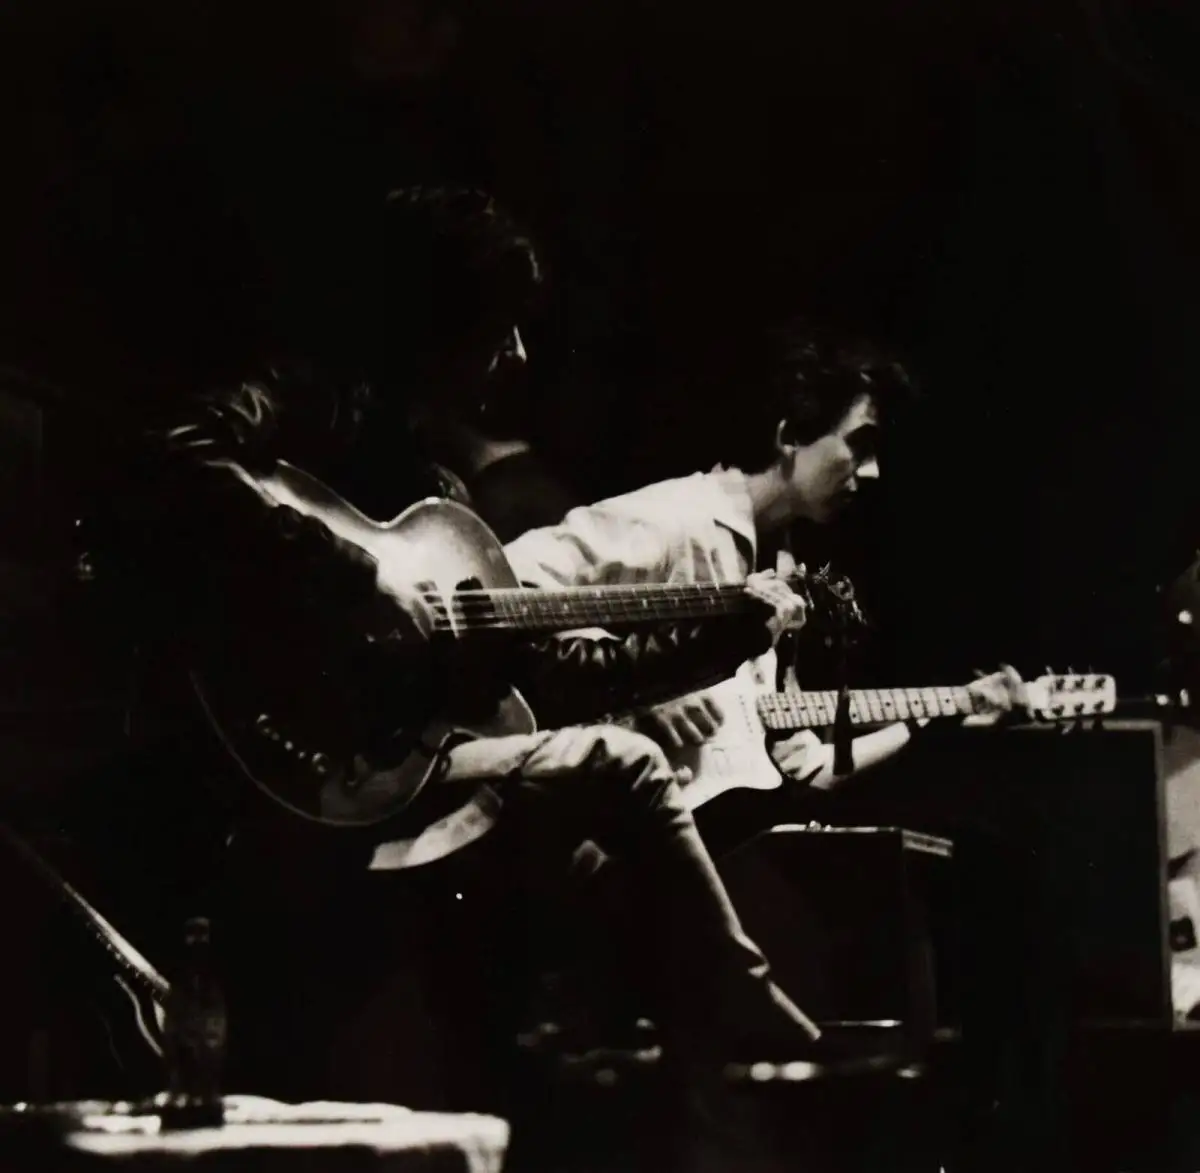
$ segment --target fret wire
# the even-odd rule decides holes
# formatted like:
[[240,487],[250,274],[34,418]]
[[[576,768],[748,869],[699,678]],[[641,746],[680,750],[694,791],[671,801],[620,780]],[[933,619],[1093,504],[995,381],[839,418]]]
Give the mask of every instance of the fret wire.
[[583,594],[547,591],[459,592],[449,595],[426,593],[425,598],[442,611],[434,625],[440,629],[538,628],[546,625],[601,626],[606,622],[637,619],[654,622],[675,619],[701,619],[714,614],[724,614],[742,606],[746,597],[742,588],[725,588],[715,595],[711,587],[702,592],[684,588],[670,588],[669,594],[678,598],[663,598],[661,591],[648,598],[641,587],[630,587],[621,592],[626,597],[615,597],[611,588],[587,591]]
[[607,621],[631,620],[662,621],[673,619],[700,619],[719,613],[726,613],[733,609],[728,602],[688,600],[673,604],[656,601],[648,606],[641,602],[607,601],[602,604],[542,604],[536,607],[502,607],[496,615],[465,615],[459,611],[458,616],[468,623],[501,620],[515,626],[536,626],[550,622],[569,622],[583,626],[603,625]]
[[[965,687],[926,686],[911,689],[875,689],[853,690],[850,694],[851,720],[857,723],[883,723],[903,719],[906,713],[931,718],[975,712],[976,697]],[[831,725],[836,715],[837,693],[826,690],[816,692],[790,689],[780,694],[771,694],[763,699],[762,712],[769,715],[777,728],[784,719],[795,725],[818,722]]]

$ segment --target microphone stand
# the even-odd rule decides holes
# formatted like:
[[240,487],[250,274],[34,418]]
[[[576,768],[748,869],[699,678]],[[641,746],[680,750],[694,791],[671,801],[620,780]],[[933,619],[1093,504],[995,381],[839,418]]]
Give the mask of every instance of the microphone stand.
[[832,768],[835,777],[842,778],[851,775],[855,769],[853,749],[853,728],[850,713],[849,668],[849,641],[845,616],[839,614],[832,639],[837,687],[837,699],[833,729],[833,742],[834,752]]
[[[853,600],[853,588],[847,583],[850,595],[835,587],[839,605],[834,608],[833,634],[826,637],[826,646],[832,650],[835,658],[835,675],[837,698],[833,728],[834,755],[832,769],[835,777],[846,777],[855,771],[853,748],[853,726],[850,715],[849,658],[852,619],[856,624],[862,622],[862,616]],[[798,644],[794,633],[786,633],[778,649],[776,689],[783,689],[789,673],[791,680],[795,680],[797,673]]]

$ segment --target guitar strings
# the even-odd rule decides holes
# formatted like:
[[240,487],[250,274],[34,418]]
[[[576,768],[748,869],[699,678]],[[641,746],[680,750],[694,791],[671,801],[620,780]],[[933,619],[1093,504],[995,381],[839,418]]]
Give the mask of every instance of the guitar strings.
[[[750,598],[742,584],[679,584],[657,585],[624,584],[594,588],[578,588],[566,591],[546,591],[518,587],[495,590],[471,589],[447,593],[424,591],[421,599],[435,611],[434,630],[529,628],[571,621],[583,626],[600,625],[607,620],[636,618],[647,620],[700,618],[742,609]],[[805,600],[812,612],[812,600]]]

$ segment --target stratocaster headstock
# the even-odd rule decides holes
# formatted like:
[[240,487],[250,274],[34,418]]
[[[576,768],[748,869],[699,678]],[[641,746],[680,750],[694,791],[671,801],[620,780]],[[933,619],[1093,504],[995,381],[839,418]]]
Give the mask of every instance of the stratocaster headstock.
[[1025,684],[1026,701],[1031,718],[1036,721],[1059,723],[1084,721],[1113,713],[1117,705],[1116,681],[1112,676],[1103,674],[1049,673]]

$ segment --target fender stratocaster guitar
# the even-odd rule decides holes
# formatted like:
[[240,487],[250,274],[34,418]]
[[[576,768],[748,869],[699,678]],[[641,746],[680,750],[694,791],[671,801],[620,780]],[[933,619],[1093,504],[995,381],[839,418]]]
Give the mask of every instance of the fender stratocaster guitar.
[[[386,525],[370,520],[318,480],[282,462],[270,476],[255,478],[236,465],[229,466],[254,492],[315,519],[374,558],[380,585],[399,596],[421,595],[438,618],[431,639],[411,638],[411,656],[399,655],[388,679],[389,699],[381,726],[378,700],[333,649],[306,646],[302,633],[296,633],[296,655],[284,671],[244,648],[199,648],[191,682],[212,728],[248,778],[277,803],[306,818],[327,824],[357,826],[381,823],[410,807],[454,743],[468,738],[535,732],[534,716],[518,692],[510,689],[494,712],[469,718],[453,709],[477,662],[460,658],[464,646],[480,653],[485,664],[498,636],[530,637],[591,627],[627,628],[666,621],[702,621],[752,606],[743,585],[660,585],[610,586],[548,591],[520,588],[499,541],[477,516],[459,504],[437,499],[420,502]],[[804,576],[791,584],[809,603],[808,621],[820,623],[822,586],[836,594],[837,584],[826,575]],[[475,804],[474,839],[493,822],[495,801],[482,796]]]
[[[694,810],[735,789],[775,790],[785,783],[768,750],[769,735],[833,727],[838,697],[834,691],[803,691],[795,687],[775,692],[773,654],[742,666],[736,676],[705,692],[723,712],[724,721],[707,743],[675,752],[672,760],[692,773],[683,789],[690,808]],[[983,711],[978,699],[966,686],[868,689],[849,692],[849,716],[854,726],[883,724],[912,719],[968,718]],[[1079,722],[1114,712],[1117,702],[1115,681],[1111,676],[1092,674],[1046,675],[1025,684],[1025,698],[1032,720],[1047,722]]]

